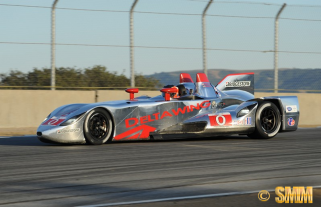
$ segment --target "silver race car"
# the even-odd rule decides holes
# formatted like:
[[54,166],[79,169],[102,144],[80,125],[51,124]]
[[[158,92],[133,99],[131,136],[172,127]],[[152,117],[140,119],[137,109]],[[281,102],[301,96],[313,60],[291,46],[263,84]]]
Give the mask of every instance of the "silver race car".
[[215,86],[211,84],[204,73],[197,73],[195,83],[189,74],[181,72],[179,85],[169,85],[160,90],[160,95],[155,97],[141,96],[135,98],[134,94],[140,91],[136,88],[125,89],[130,96],[128,100],[115,101],[87,104],[73,104],[61,106],[53,111],[41,124],[36,131],[40,141],[47,142],[78,144],[85,143],[97,145],[112,141],[172,139],[194,137],[208,137],[229,135],[233,134],[246,135],[252,138],[260,138],[267,139],[276,136],[278,132],[288,132],[297,130],[299,119],[299,104],[296,96],[277,96],[254,98],[254,73],[229,74]]

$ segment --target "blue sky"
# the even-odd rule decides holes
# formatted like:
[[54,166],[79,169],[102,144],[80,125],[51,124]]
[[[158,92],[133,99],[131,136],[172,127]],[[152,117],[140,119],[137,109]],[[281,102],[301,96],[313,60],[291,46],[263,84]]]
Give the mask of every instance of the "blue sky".
[[[222,15],[272,17],[272,19],[231,18],[227,17],[207,16],[207,47],[218,49],[253,50],[265,51],[274,49],[274,22],[273,18],[283,2],[288,4],[281,16],[282,18],[315,19],[321,20],[321,1],[309,0],[289,0],[285,1],[267,0],[263,1],[253,0],[249,1],[237,0],[215,0],[206,14],[213,15]],[[104,12],[76,11],[57,9],[57,21],[56,43],[63,43],[106,45],[129,45],[129,12]],[[134,13],[135,33],[135,46],[146,46],[202,48],[201,15],[167,15]],[[17,7],[0,5],[0,42],[21,42],[50,43],[50,9]],[[105,47],[61,46],[57,45],[56,67],[74,67],[83,68],[95,65],[104,65],[110,70],[129,75],[129,47]],[[135,69],[137,73],[148,74],[180,70],[202,69],[202,50],[191,50],[155,49],[135,48]],[[279,51],[298,51],[321,52],[321,21],[297,21],[280,19],[280,33]],[[13,69],[24,71],[29,71],[35,68],[50,67],[50,45],[30,45],[0,44],[0,73],[5,73]],[[210,50],[208,54],[208,69],[246,69],[250,71],[257,69],[273,69],[273,53],[251,52],[216,51]],[[207,2],[202,0],[139,0],[135,11],[201,14]],[[133,0],[59,0],[57,8],[76,8],[129,11]],[[279,68],[321,68],[321,54],[299,54],[279,53]],[[11,4],[41,6],[51,6],[53,0],[0,0],[0,4]],[[265,5],[255,4],[264,2],[280,5]],[[314,5],[314,7],[306,7],[306,5]],[[300,7],[290,5],[305,5]]]

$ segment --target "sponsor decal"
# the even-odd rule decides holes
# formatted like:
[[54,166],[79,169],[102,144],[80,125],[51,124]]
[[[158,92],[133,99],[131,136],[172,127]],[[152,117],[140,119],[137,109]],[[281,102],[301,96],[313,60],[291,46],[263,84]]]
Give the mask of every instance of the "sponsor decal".
[[251,117],[247,117],[244,121],[244,124],[247,125],[251,125]]
[[251,125],[251,117],[247,117],[247,118],[240,120],[234,121],[234,125]]
[[63,116],[61,117],[53,117],[43,123],[42,125],[47,125],[56,126],[63,122],[63,121],[67,118]]
[[58,125],[64,121],[65,121],[66,117],[75,111],[79,109],[76,109],[74,110],[62,115],[60,115],[60,117],[53,116],[53,117],[43,123],[42,125],[47,125],[56,126]]
[[169,111],[164,111],[161,113],[155,113],[150,115],[144,116],[138,118],[134,117],[126,119],[125,120],[125,126],[126,128],[130,128],[136,126],[135,128],[131,129],[120,134],[114,137],[114,140],[118,140],[127,139],[125,140],[134,139],[140,139],[149,138],[150,134],[150,132],[153,132],[157,129],[155,128],[144,124],[156,121],[161,120],[167,117],[174,117],[180,115],[178,114],[183,114],[192,112],[196,110],[200,110],[204,108],[207,108],[211,106],[211,102],[207,100],[202,102],[195,105],[189,105],[182,108],[172,109]]
[[294,126],[295,124],[295,120],[291,117],[287,119],[287,122],[289,126]]
[[152,122],[163,119],[167,117],[179,116],[177,115],[182,114],[183,114],[191,112],[195,110],[200,110],[203,108],[208,108],[211,104],[211,102],[209,101],[204,101],[201,103],[197,103],[197,105],[192,105],[186,106],[182,108],[173,109],[170,111],[165,111],[161,113],[155,113],[151,115],[143,116],[139,118],[134,117],[126,119],[125,122],[126,128],[128,128],[141,124],[145,124],[151,122]]
[[236,125],[244,125],[244,120],[238,120],[233,123]]
[[134,128],[118,135],[114,137],[114,141],[115,140],[127,139],[125,140],[136,139],[141,138],[141,139],[145,138],[149,138],[150,132],[152,132],[156,130],[156,128],[146,125],[142,125],[138,127],[136,127]]
[[297,111],[297,106],[295,105],[288,105],[290,106],[286,106],[286,113],[298,112]]
[[237,81],[233,82],[226,82],[225,87],[249,87],[251,85],[251,81]]
[[57,130],[57,134],[62,134],[66,133],[79,132],[80,130],[80,128],[75,128],[73,129],[67,129]]
[[214,115],[210,114],[208,115],[209,117],[211,127],[212,126],[228,126],[232,125],[232,118],[230,114],[231,113],[222,113],[220,114],[212,114]]

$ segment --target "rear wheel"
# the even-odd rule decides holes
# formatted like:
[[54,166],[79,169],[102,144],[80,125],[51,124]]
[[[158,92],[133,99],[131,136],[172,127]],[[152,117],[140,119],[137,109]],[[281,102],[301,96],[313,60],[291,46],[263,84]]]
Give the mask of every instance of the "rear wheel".
[[108,141],[108,140],[111,136],[113,127],[113,123],[112,122],[111,117],[108,112],[103,109],[99,108],[97,108],[88,113],[85,120],[84,125],[84,135],[87,143],[90,144],[95,145],[99,145],[103,144]]
[[267,139],[272,138],[277,135],[280,129],[281,125],[281,117],[280,112],[276,105],[271,102],[264,102],[259,105],[259,106],[256,113],[255,122],[256,128],[254,132],[254,133],[248,135],[248,137],[253,138],[258,138]]

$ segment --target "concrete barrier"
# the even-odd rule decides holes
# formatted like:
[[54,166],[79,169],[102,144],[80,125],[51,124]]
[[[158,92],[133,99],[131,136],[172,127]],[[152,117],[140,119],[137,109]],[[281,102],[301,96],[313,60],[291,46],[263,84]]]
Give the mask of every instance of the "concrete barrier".
[[303,93],[277,93],[279,94],[273,93],[255,93],[255,97],[274,96],[297,96],[299,101],[300,113],[300,115],[299,126],[305,127],[303,126],[321,126],[321,111],[318,107],[320,106],[321,100],[321,94]]
[[[113,90],[83,91],[71,91],[59,90],[55,91],[45,90],[0,90],[0,105],[1,109],[0,114],[0,135],[21,134],[35,134],[37,127],[50,112],[56,108],[62,105],[74,103],[90,103],[107,101],[128,99],[129,95],[125,91]],[[277,94],[271,93],[256,93],[255,97],[282,95],[298,96],[300,107],[300,126],[321,126],[321,111],[318,107],[321,100],[321,94],[313,94],[299,93],[295,94],[291,93],[281,93]],[[148,95],[152,97],[160,94],[160,91],[140,91],[136,96]]]
[[60,91],[40,90],[0,90],[0,135],[21,134],[35,134],[37,126],[48,116],[48,114],[56,108],[62,105],[74,103],[93,103],[95,100],[95,91],[66,91],[58,90]]
[[[123,90],[122,91],[118,90],[98,90],[97,93],[97,102],[102,102],[106,101],[119,100],[129,99],[129,94],[127,93]],[[152,97],[162,94],[158,91],[139,91],[139,93],[135,94],[135,97],[146,95]]]

